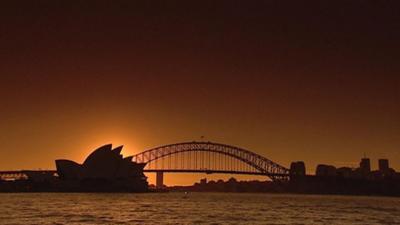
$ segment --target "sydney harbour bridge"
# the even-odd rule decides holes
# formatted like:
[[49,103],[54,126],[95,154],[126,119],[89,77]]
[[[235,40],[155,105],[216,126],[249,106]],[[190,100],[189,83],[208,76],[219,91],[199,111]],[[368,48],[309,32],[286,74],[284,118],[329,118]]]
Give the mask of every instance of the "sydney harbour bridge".
[[275,181],[281,181],[289,179],[289,169],[282,166],[260,155],[245,149],[229,145],[210,142],[185,142],[162,146],[145,151],[133,156],[133,161],[140,163],[146,163],[145,172],[157,172],[157,186],[162,185],[163,173],[205,173],[209,174],[214,173],[233,174],[256,175],[264,175]]
[[[229,145],[210,142],[185,142],[166,145],[147,150],[133,156],[131,161],[139,163],[146,163],[144,170],[145,174],[155,172],[157,185],[159,187],[163,185],[163,173],[202,173],[211,174],[215,173],[228,174],[261,175],[268,177],[274,181],[285,181],[289,179],[289,169],[282,166],[265,157],[245,149]],[[27,176],[35,171],[21,170],[23,171],[0,171],[0,178],[6,179],[9,178],[17,178]],[[43,173],[56,173],[56,171],[40,171]]]

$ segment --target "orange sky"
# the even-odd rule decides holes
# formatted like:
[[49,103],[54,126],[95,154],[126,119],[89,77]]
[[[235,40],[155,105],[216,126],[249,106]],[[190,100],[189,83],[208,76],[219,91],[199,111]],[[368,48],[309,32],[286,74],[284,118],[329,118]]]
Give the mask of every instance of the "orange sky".
[[[373,5],[363,1],[348,3],[320,3],[308,5],[278,1],[250,3],[212,3],[196,4],[175,2],[168,4],[135,3],[103,4],[78,3],[73,5],[43,1],[37,5],[11,5],[1,14],[0,57],[0,100],[1,106],[0,131],[0,170],[54,168],[54,159],[65,158],[80,162],[95,148],[106,143],[125,144],[123,155],[129,155],[161,145],[185,141],[198,140],[203,134],[208,140],[246,148],[286,166],[296,160],[304,160],[309,171],[313,172],[318,162],[340,166],[357,164],[364,153],[371,157],[374,169],[378,158],[389,158],[393,168],[400,171],[400,86],[398,56],[400,34],[398,13],[383,5]],[[166,174],[166,184],[190,184],[207,175],[184,175]]]

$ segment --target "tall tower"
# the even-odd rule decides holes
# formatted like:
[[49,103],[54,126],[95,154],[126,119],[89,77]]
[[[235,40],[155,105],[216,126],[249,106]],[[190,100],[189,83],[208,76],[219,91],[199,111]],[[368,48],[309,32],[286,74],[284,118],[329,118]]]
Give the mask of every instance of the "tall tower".
[[305,164],[303,161],[298,161],[296,162],[292,162],[291,164],[290,171],[290,175],[293,176],[304,176],[306,175],[306,171]]
[[364,158],[366,157],[362,158],[360,164],[360,168],[362,172],[367,173],[371,172],[370,159],[368,158]]
[[385,173],[389,171],[389,160],[387,159],[379,159],[378,161],[379,167],[379,171],[383,173]]

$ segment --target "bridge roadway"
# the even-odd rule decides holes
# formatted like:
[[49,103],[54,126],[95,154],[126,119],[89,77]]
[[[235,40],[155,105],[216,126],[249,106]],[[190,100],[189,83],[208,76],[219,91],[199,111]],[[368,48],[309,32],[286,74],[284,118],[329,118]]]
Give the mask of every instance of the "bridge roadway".
[[[181,169],[175,170],[177,169],[144,169],[144,172],[147,173],[160,173],[158,172],[167,173],[193,173],[212,174],[228,174],[247,175],[260,175],[265,176],[265,174],[261,172],[254,172],[238,171],[218,170],[206,170],[208,169],[202,170],[195,170]],[[269,174],[272,176],[288,176],[288,174],[283,174],[285,175],[279,174]]]

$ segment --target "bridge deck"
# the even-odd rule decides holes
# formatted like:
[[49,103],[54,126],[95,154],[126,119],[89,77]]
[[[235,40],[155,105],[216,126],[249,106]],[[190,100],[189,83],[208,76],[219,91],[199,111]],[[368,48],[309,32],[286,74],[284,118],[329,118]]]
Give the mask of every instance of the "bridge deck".
[[276,173],[272,174],[267,174],[260,172],[254,172],[238,171],[234,171],[214,170],[202,170],[174,169],[145,169],[144,172],[152,173],[153,172],[174,173],[196,173],[215,174],[229,174],[248,175],[252,175],[269,176],[284,177],[289,175],[287,174],[280,174]]

